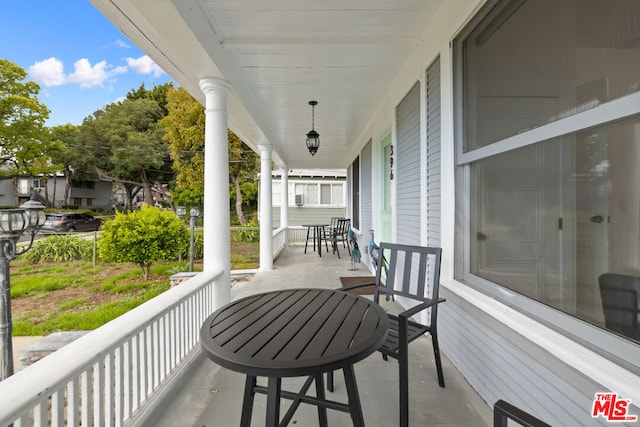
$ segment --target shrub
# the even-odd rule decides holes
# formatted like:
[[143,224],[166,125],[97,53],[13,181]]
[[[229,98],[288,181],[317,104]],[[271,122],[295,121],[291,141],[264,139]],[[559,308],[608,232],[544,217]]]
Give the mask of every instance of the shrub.
[[151,206],[143,206],[138,210],[126,213],[117,212],[114,219],[104,222],[99,242],[99,253],[104,262],[130,262],[141,266],[144,279],[148,279],[149,271],[153,262],[172,260],[176,258],[179,252],[189,240],[189,231],[181,223],[172,211],[164,211]]
[[27,264],[41,264],[51,262],[65,262],[75,260],[90,260],[93,255],[93,240],[85,239],[70,235],[53,235],[36,241],[31,249],[22,256],[23,262]]
[[246,243],[254,243],[259,241],[260,235],[260,231],[257,223],[252,221],[236,229],[234,236],[234,238],[238,241]]
[[[204,240],[203,233],[196,231],[194,234],[194,259],[203,259],[204,244]],[[190,242],[188,238],[185,244],[182,253],[183,258],[188,259],[190,252]]]

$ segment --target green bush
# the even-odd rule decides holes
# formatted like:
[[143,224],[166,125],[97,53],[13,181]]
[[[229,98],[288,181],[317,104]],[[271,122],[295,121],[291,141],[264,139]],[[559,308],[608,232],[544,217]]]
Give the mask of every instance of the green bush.
[[252,221],[247,223],[243,226],[236,228],[234,235],[234,239],[237,241],[247,243],[254,243],[259,241],[260,237],[260,231],[257,223]]
[[140,266],[145,280],[148,278],[150,267],[153,262],[166,261],[176,259],[178,254],[189,239],[189,232],[176,215],[172,212],[145,205],[139,210],[126,213],[118,212],[113,220],[108,220],[103,223],[101,235],[99,241],[99,255],[106,262],[130,262]]
[[40,264],[52,262],[65,262],[75,260],[88,260],[92,259],[93,253],[93,240],[85,239],[70,235],[52,235],[36,241],[31,249],[22,256],[24,263],[29,264]]

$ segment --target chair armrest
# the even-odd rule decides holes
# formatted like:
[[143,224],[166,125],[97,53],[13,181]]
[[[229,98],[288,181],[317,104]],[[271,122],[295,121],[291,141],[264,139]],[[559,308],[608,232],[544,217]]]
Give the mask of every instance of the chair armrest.
[[422,303],[410,308],[403,312],[398,315],[401,320],[406,321],[410,317],[419,312],[440,303],[447,301],[443,298],[439,298],[437,299],[430,299]]
[[375,278],[374,281],[373,281],[369,283],[362,283],[345,287],[343,287],[335,289],[335,290],[344,291],[349,291],[355,289],[361,288],[363,287],[375,285]]

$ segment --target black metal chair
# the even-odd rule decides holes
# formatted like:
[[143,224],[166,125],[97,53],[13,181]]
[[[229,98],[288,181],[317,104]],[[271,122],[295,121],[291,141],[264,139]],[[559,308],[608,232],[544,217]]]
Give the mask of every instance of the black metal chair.
[[638,304],[638,295],[640,291],[640,277],[626,275],[613,273],[606,273],[599,276],[599,285],[606,328],[613,331],[635,340],[640,341],[640,333],[639,324],[640,308]]
[[349,255],[351,255],[351,250],[350,245],[348,239],[348,234],[350,227],[350,219],[337,219],[336,225],[332,230],[331,238],[332,242],[333,253],[337,253],[339,260],[340,258],[338,243],[342,242],[344,247],[348,248]]
[[[388,274],[384,274],[383,263],[378,263],[375,279],[374,300],[378,304],[380,296],[387,299],[398,296],[415,301],[415,305],[396,316],[389,313],[389,331],[386,340],[379,349],[386,361],[389,356],[399,361],[399,399],[400,427],[407,427],[409,410],[409,372],[408,345],[428,332],[431,336],[438,379],[440,387],[445,386],[437,333],[437,307],[446,300],[439,297],[441,254],[441,248],[414,246],[381,242],[380,247],[380,256],[388,259]],[[427,325],[411,319],[410,318],[426,310],[431,310],[423,315],[430,320]],[[328,374],[327,388],[333,392],[333,372]],[[360,284],[341,289],[346,291],[371,284]]]

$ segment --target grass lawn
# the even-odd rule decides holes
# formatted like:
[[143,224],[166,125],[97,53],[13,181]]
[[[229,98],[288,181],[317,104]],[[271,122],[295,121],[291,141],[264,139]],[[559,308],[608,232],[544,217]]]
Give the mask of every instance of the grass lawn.
[[[91,261],[79,261],[33,265],[25,265],[18,256],[11,264],[11,304],[14,336],[34,336],[47,335],[53,332],[75,330],[93,330],[170,288],[170,276],[179,272],[188,271],[188,261],[154,264],[147,281],[143,281],[141,269],[134,264],[107,264],[99,262],[94,267]],[[231,269],[253,269],[259,266],[259,243],[246,243],[232,242]],[[201,264],[195,262],[196,271],[201,270]]]

